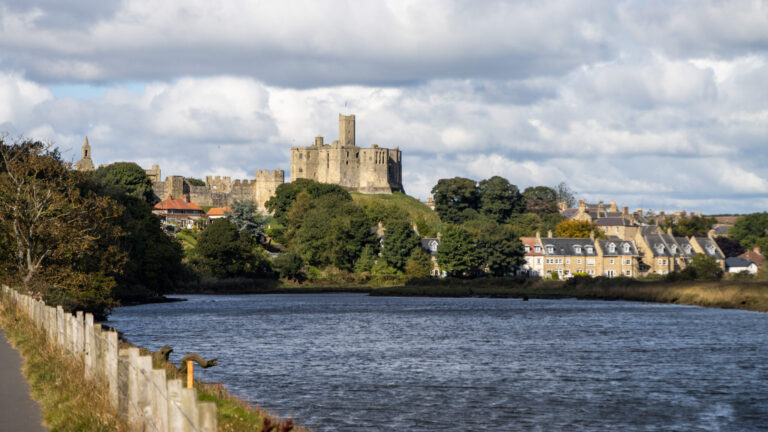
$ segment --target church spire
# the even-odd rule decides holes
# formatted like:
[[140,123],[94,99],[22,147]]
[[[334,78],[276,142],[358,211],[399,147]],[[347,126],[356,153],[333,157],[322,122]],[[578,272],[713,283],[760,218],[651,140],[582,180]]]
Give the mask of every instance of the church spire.
[[91,148],[87,137],[86,135],[85,140],[81,150],[82,156],[80,160],[75,164],[75,169],[79,171],[93,171],[95,168],[91,158]]

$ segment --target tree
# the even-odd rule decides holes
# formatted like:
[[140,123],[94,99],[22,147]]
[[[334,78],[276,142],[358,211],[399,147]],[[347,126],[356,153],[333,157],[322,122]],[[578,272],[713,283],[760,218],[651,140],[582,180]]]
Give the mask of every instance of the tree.
[[475,243],[470,232],[460,226],[454,225],[446,225],[444,232],[441,238],[436,258],[440,267],[449,274],[453,276],[459,276],[467,274],[477,267],[479,260]]
[[192,186],[205,186],[206,184],[203,180],[196,178],[190,177],[186,177],[185,180]]
[[424,251],[421,247],[417,247],[412,252],[405,265],[405,272],[408,277],[413,279],[418,278],[425,278],[430,276],[433,268],[434,268],[432,260],[430,255]]
[[261,240],[268,222],[269,217],[261,213],[255,203],[251,200],[236,200],[232,203],[230,211],[225,212],[226,217],[238,227],[242,231],[248,231],[256,239]]
[[274,260],[273,264],[275,268],[283,278],[296,282],[300,282],[304,280],[306,276],[303,271],[304,262],[300,256],[292,253],[283,253]]
[[574,193],[568,186],[565,182],[560,182],[555,188],[556,194],[556,198],[558,203],[564,203],[568,207],[574,207],[576,203]]
[[714,258],[700,253],[693,256],[690,263],[683,272],[689,272],[694,279],[701,280],[720,280],[723,276],[723,270]]
[[332,265],[344,270],[351,270],[358,259],[365,245],[375,242],[375,238],[371,232],[370,223],[362,208],[353,202],[345,200],[338,195],[330,194],[313,200],[313,205],[303,215],[301,225],[297,228],[289,224],[289,231],[294,230],[289,244],[289,248],[300,255],[310,265],[322,267]]
[[555,230],[555,236],[565,238],[590,238],[590,234],[594,233],[596,237],[604,237],[603,231],[598,229],[596,225],[591,222],[572,220],[564,220],[556,225]]
[[552,213],[558,213],[557,201],[558,197],[557,193],[554,189],[544,186],[538,186],[534,187],[529,187],[524,190],[523,195],[526,205],[526,212],[541,214]]
[[517,214],[522,213],[525,209],[525,202],[517,186],[511,184],[505,179],[497,175],[486,180],[482,180],[478,186],[481,213],[492,218],[498,222],[502,222],[506,220],[513,214]]
[[[156,201],[152,189],[152,182],[146,174],[145,170],[133,162],[117,162],[106,166],[102,166],[95,170],[91,175],[91,180],[108,188],[111,185],[121,189],[125,193],[144,200],[152,205]],[[114,195],[114,191],[109,191],[110,195]]]
[[672,228],[674,236],[684,236],[688,237],[693,236],[706,236],[716,222],[715,218],[707,217],[702,217],[695,215],[685,218],[681,218],[675,221],[671,219],[669,224],[660,224],[661,229]]
[[479,233],[477,243],[477,251],[482,261],[482,265],[486,268],[488,272],[495,276],[503,276],[507,274],[515,272],[525,262],[523,246],[518,237],[516,237],[511,227],[504,225],[494,224]]
[[115,284],[114,276],[121,273],[126,260],[125,253],[117,246],[121,232],[114,222],[122,210],[114,200],[97,194],[85,187],[85,174],[69,170],[69,165],[63,162],[58,151],[41,142],[23,141],[7,144],[0,139],[0,239],[4,244],[5,253],[0,256],[12,259],[3,266],[29,289],[34,289],[52,304],[60,304],[69,310],[77,307],[103,316],[104,310],[112,305],[111,291]]
[[740,255],[745,252],[739,241],[731,238],[725,237],[716,237],[715,240],[718,246],[722,251],[725,255],[725,257],[735,257]]
[[534,213],[522,213],[524,214],[514,215],[510,218],[509,223],[515,234],[519,237],[529,237],[534,236],[537,231],[544,236],[550,230],[555,231],[558,223],[566,219],[560,213],[547,213],[542,215]]
[[382,249],[381,254],[383,259],[392,267],[398,270],[403,270],[411,253],[420,243],[420,238],[413,230],[411,224],[402,221],[390,223],[386,228],[382,241]]
[[729,237],[738,240],[743,248],[747,249],[751,249],[756,246],[760,247],[763,251],[768,250],[768,212],[762,212],[745,215],[738,218],[732,227],[728,231]]
[[477,210],[479,203],[479,193],[474,180],[464,178],[457,177],[450,179],[440,179],[437,184],[431,191],[435,204],[435,209],[442,221],[450,223],[463,223],[471,213],[465,213],[465,210]]
[[359,273],[370,272],[376,261],[378,255],[376,251],[377,248],[372,244],[367,244],[363,249],[358,259],[355,264],[354,270]]
[[248,275],[256,272],[256,257],[253,252],[254,243],[249,231],[240,231],[237,226],[226,218],[214,220],[200,235],[192,259],[193,264],[204,274],[222,278]]
[[340,200],[351,201],[351,195],[345,189],[338,185],[322,183],[307,179],[298,179],[290,183],[285,183],[278,186],[274,196],[269,199],[265,204],[266,208],[270,211],[277,222],[283,225],[286,225],[285,215],[298,194],[304,191],[312,198],[318,198],[324,195],[336,195]]

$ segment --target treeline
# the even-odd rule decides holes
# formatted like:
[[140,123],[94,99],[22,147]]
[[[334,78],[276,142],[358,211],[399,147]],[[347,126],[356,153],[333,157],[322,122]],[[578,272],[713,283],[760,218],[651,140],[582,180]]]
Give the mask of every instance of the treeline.
[[51,304],[59,304],[70,310],[81,309],[102,316],[119,301],[157,296],[179,284],[183,280],[182,251],[180,245],[162,232],[158,219],[151,212],[151,184],[141,168],[131,163],[114,164],[90,174],[73,171],[69,163],[63,161],[58,150],[41,142],[25,140],[7,142],[0,140],[0,271],[3,279],[10,284],[23,286]]

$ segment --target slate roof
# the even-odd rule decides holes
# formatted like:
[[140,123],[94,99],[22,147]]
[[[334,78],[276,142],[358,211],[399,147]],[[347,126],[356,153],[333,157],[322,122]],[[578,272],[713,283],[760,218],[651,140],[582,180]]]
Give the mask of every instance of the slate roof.
[[440,239],[436,238],[422,238],[420,246],[424,250],[432,255],[436,253],[439,248]]
[[679,256],[685,253],[673,236],[665,233],[660,233],[657,227],[643,227],[642,232],[643,236],[651,251],[654,257],[670,257]]
[[680,247],[683,256],[692,257],[696,253],[688,238],[684,237],[674,237],[675,240]]
[[[606,240],[597,240],[600,246],[604,256],[619,256],[632,255],[634,256],[639,255],[636,246],[633,241],[628,241],[617,238],[610,238]],[[612,243],[615,247],[614,252],[610,252],[610,246]],[[630,247],[625,253],[625,245]]]
[[[586,256],[596,256],[597,254],[593,240],[589,239],[552,238],[542,238],[541,241],[544,247],[545,256],[563,256],[567,255]],[[591,247],[591,254],[587,250],[587,246]],[[550,254],[548,246],[552,246],[552,251]]]
[[729,228],[733,225],[714,225],[713,228],[715,235],[726,236],[727,236]]
[[727,268],[738,267],[748,267],[753,264],[755,264],[753,262],[743,258],[737,257],[730,257],[725,259],[725,264]]
[[567,208],[561,211],[561,215],[568,219],[572,219],[578,212],[578,208]]
[[726,259],[722,253],[713,240],[708,237],[696,237],[697,242],[701,245],[704,250],[706,255],[713,257],[717,259]]
[[612,216],[610,217],[605,217],[595,220],[596,226],[632,226],[629,220],[619,216],[619,217]]

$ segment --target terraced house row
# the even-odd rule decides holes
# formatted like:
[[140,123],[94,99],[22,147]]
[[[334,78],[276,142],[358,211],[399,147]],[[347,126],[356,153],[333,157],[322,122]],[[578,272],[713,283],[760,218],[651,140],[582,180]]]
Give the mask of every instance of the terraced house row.
[[712,257],[724,268],[725,257],[712,236],[704,237],[678,237],[662,232],[655,226],[640,226],[635,230],[631,230],[634,234],[633,238],[624,238],[617,236],[609,236],[605,239],[585,238],[578,239],[568,238],[553,238],[550,231],[547,237],[541,237],[540,232],[534,237],[521,237],[524,246],[526,263],[523,268],[524,273],[534,276],[548,277],[555,273],[561,278],[569,278],[578,273],[594,276],[614,277],[618,276],[635,277],[651,273],[663,274],[684,269],[696,253],[701,253]]

